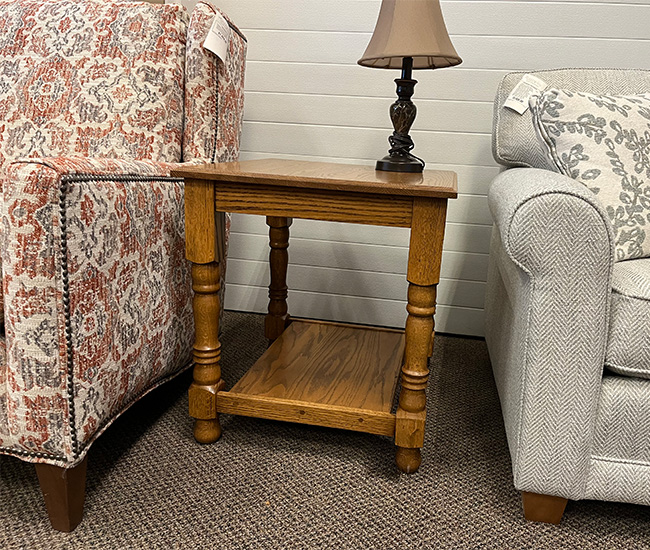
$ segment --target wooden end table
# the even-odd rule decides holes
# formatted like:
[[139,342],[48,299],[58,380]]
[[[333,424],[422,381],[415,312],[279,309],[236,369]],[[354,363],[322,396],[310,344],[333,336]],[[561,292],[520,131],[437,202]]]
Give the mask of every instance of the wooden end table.
[[[433,349],[434,315],[448,199],[457,197],[456,173],[428,170],[418,174],[375,171],[372,167],[271,159],[195,166],[173,171],[173,176],[185,178],[186,256],[192,264],[193,305],[196,330],[193,382],[189,391],[190,415],[195,418],[194,435],[197,441],[210,444],[221,436],[218,412],[339,428],[395,437],[397,466],[404,472],[415,472],[420,465],[424,434],[428,361]],[[288,260],[289,229],[292,218],[299,218],[411,228],[407,273],[408,287],[406,331],[319,321],[293,320],[288,316],[286,275]],[[265,319],[265,335],[272,343],[266,352],[228,392],[221,377],[219,331],[220,256],[216,227],[223,226],[224,212],[265,215],[270,229],[270,281],[268,314]],[[396,414],[390,413],[401,370],[401,389]]]

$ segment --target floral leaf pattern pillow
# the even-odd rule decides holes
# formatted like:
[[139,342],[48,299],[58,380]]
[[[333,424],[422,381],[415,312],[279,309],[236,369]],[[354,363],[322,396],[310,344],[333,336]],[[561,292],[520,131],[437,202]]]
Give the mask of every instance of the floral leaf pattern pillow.
[[593,191],[604,207],[615,230],[616,261],[650,256],[650,94],[627,96],[599,96],[588,93],[549,89],[540,96],[531,99],[531,110],[536,131],[548,150],[553,169],[578,181]]

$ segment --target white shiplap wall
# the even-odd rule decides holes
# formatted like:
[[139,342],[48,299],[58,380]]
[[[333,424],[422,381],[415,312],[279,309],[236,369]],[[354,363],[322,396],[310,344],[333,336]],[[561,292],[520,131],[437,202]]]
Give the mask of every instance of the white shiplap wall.
[[[459,67],[414,73],[419,82],[413,96],[419,112],[412,131],[417,155],[427,160],[427,167],[457,171],[460,197],[450,203],[436,318],[437,331],[482,336],[483,308],[491,221],[486,199],[488,183],[499,171],[492,158],[490,139],[493,97],[500,78],[509,71],[579,66],[650,67],[650,3],[642,0],[611,1],[527,1],[449,0],[440,2],[452,40],[464,62]],[[240,27],[249,39],[244,123],[241,159],[279,157],[370,164],[385,154],[391,127],[387,112],[395,97],[393,80],[399,72],[371,69],[355,65],[371,37],[381,0],[214,0]],[[291,314],[391,326],[404,324],[408,230],[295,220],[291,230],[289,281]],[[248,311],[266,311],[268,232],[263,218],[239,215],[234,218],[227,274],[226,308]],[[194,0],[181,0],[191,8]]]

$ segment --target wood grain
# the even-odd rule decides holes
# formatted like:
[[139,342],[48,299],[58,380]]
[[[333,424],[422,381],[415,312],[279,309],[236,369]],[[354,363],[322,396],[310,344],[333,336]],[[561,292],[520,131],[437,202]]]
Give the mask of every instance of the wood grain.
[[[420,175],[379,172],[365,167],[293,161],[278,159],[193,167],[175,172],[176,176],[189,177],[190,198],[187,219],[189,238],[196,239],[196,245],[188,245],[188,252],[197,258],[193,266],[194,307],[197,330],[194,353],[196,364],[189,405],[195,419],[195,437],[200,441],[213,441],[221,434],[217,412],[221,412],[348,429],[395,436],[397,467],[406,472],[415,472],[420,465],[426,415],[427,362],[433,340],[433,321],[448,198],[456,196],[455,174],[433,171]],[[407,278],[409,283],[406,332],[368,327],[353,327],[330,322],[295,321],[280,333],[288,320],[286,275],[290,217],[368,224],[411,227]],[[271,275],[269,314],[264,325],[266,334],[274,343],[229,392],[224,392],[220,373],[220,345],[218,341],[218,261],[205,261],[215,256],[214,233],[219,224],[213,210],[265,214],[269,226]],[[396,415],[390,413],[400,371],[403,384]]]
[[219,256],[216,227],[216,215],[214,206],[214,185],[207,181],[199,179],[187,178],[185,182],[185,208],[186,258],[193,263],[206,264],[217,260]]
[[527,492],[522,492],[522,501],[525,518],[530,521],[558,524],[560,523],[566,506],[569,500],[562,497],[538,494]]
[[231,391],[218,393],[218,406],[219,412],[273,420],[284,421],[364,432],[379,435],[393,436],[395,431],[395,415],[385,412],[334,406],[245,394],[238,394]]
[[191,166],[172,171],[172,176],[233,183],[238,182],[270,186],[293,187],[304,189],[343,191],[358,193],[385,194],[395,196],[420,196],[436,198],[453,198],[457,196],[456,173],[447,171],[427,170],[420,174],[415,174],[377,171],[371,166],[299,161],[282,159],[263,159],[256,160]]
[[404,349],[404,336],[400,332],[360,328],[352,328],[345,325],[332,323],[323,324],[294,321],[232,389],[232,393],[245,394],[356,409],[390,412]]
[[429,376],[428,359],[433,350],[434,328],[434,315],[436,308],[436,286],[439,280],[447,203],[446,199],[434,199],[416,198],[414,202],[414,214],[411,232],[407,278],[409,282],[407,311],[405,356],[401,374],[402,385],[397,413],[395,443],[397,447],[396,460],[398,467],[409,474],[418,470],[421,460],[420,449],[423,445],[426,416],[426,390]]
[[426,414],[426,390],[429,376],[428,357],[432,346],[436,293],[436,285],[420,287],[410,282],[408,293],[405,354],[401,377],[401,388],[397,412],[395,443],[397,447],[396,462],[399,468],[406,473],[413,473],[419,468],[421,460],[420,451],[424,441]]
[[216,407],[216,393],[223,389],[224,383],[221,379],[221,345],[219,341],[220,285],[220,264],[214,262],[206,264],[192,264],[193,311],[195,328],[195,338],[193,350],[194,367],[193,372],[193,381],[189,389],[189,415],[195,418],[194,437],[199,443],[210,443],[216,441],[221,434]]
[[343,323],[335,321],[321,320],[296,317],[293,319],[302,323],[311,323],[323,326],[325,325],[342,326],[353,329],[358,329],[368,331],[376,331],[396,334],[397,335],[404,335],[404,329],[390,328],[378,326],[373,326],[361,324],[347,323],[349,322]]
[[221,211],[282,217],[287,217],[330,221],[362,223],[376,225],[409,227],[411,222],[412,199],[379,195],[313,190],[284,189],[265,186],[250,186],[242,184],[221,183],[216,192],[216,208]]
[[416,198],[413,204],[413,216],[409,250],[407,278],[409,282],[423,286],[438,284],[440,277],[441,261],[444,236],[447,205],[447,199],[432,200]]

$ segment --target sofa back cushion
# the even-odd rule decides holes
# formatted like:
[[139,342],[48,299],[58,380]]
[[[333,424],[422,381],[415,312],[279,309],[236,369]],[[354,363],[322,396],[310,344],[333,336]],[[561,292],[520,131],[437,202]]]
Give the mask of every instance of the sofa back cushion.
[[180,5],[159,5],[137,2],[107,2],[100,0],[74,1],[13,0],[0,2],[0,75],[0,169],[7,162],[20,157],[75,156],[144,159],[173,162],[181,161],[185,48],[188,17],[186,10]]
[[[534,129],[530,109],[521,115],[503,106],[510,93],[526,73],[520,72],[507,74],[499,85],[495,99],[494,108],[492,143],[493,156],[498,163],[509,167],[520,166],[542,168],[549,168],[548,154],[543,145],[539,140]],[[537,71],[529,73],[541,79],[551,88],[560,88],[600,95],[630,95],[650,92],[650,71],[631,69],[593,69],[562,69]]]
[[545,148],[551,169],[577,180],[593,192],[605,210],[614,228],[616,261],[650,256],[650,239],[647,234],[650,223],[650,93],[625,96],[609,95],[596,95],[578,91],[551,89],[530,99],[530,107],[533,120],[539,139]]

